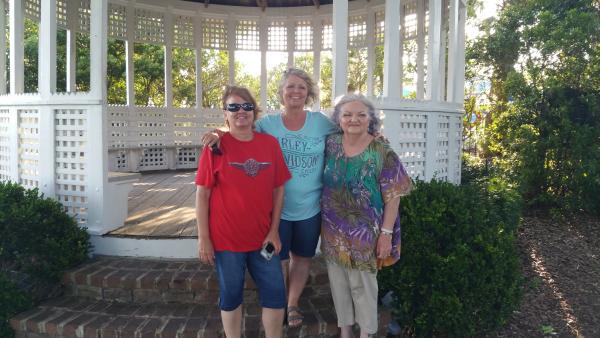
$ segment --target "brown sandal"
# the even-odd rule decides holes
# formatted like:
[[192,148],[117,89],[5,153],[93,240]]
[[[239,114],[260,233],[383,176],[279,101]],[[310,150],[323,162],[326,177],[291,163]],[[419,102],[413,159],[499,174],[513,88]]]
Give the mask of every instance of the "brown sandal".
[[302,325],[304,316],[302,314],[299,307],[295,306],[291,306],[293,307],[288,307],[287,312],[287,319],[288,327],[292,327],[293,328],[298,327]]

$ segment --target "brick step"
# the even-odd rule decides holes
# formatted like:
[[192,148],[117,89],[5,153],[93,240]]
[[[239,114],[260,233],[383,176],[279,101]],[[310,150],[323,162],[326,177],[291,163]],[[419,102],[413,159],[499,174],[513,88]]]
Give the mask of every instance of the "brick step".
[[[170,303],[147,303],[141,304],[87,299],[79,297],[63,297],[47,301],[36,308],[18,315],[10,320],[10,324],[16,332],[16,338],[138,338],[142,337],[163,338],[196,338],[223,337],[220,313],[216,304]],[[335,315],[330,294],[318,297],[304,298],[300,304],[305,313],[303,325],[298,328],[284,328],[284,337],[335,337],[338,332]],[[245,299],[243,322],[243,337],[248,338],[264,337],[261,323],[260,308],[255,299]],[[385,337],[386,327],[390,318],[389,313],[385,312],[380,315],[380,337]]]
[[[66,272],[63,279],[68,295],[100,300],[112,300],[124,302],[150,303],[159,302],[186,302],[201,303],[206,300],[215,301],[218,296],[218,282],[214,267],[202,264],[197,260],[184,260],[172,261],[104,256],[97,258],[73,270]],[[322,259],[318,258],[313,262],[305,294],[322,293],[321,289],[329,288],[326,267]],[[245,289],[254,290],[255,286],[251,278],[247,274]]]

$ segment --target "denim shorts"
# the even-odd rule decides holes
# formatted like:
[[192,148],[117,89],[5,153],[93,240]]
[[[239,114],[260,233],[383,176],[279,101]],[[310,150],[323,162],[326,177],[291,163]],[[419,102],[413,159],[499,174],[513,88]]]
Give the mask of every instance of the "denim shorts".
[[258,288],[261,306],[265,308],[282,309],[287,305],[285,288],[280,260],[278,256],[274,255],[272,259],[268,261],[260,255],[260,249],[255,251],[245,252],[219,251],[215,252],[215,262],[217,274],[219,282],[220,294],[219,306],[222,311],[232,311],[242,304],[243,300],[244,281],[245,280],[246,267]]
[[289,253],[290,251],[296,255],[304,257],[313,257],[315,254],[321,229],[321,212],[312,217],[304,220],[296,221],[280,220],[279,231],[280,237],[282,244],[282,248],[279,254],[280,260],[286,260],[290,257]]

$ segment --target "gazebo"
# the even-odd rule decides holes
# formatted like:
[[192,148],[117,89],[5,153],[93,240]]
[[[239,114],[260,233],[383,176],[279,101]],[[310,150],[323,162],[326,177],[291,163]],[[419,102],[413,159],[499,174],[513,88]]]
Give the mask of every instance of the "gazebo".
[[[196,84],[194,97],[201,98],[203,92],[201,55],[203,49],[224,50],[229,54],[229,82],[235,79],[235,52],[242,49],[259,52],[256,63],[260,65],[260,103],[267,107],[267,52],[274,51],[288,53],[287,65],[294,65],[294,52],[312,53],[312,76],[319,83],[322,51],[332,51],[332,97],[347,92],[348,50],[361,48],[367,57],[366,95],[373,99],[384,118],[383,131],[413,178],[427,180],[435,178],[459,184],[464,80],[464,33],[467,3],[463,0],[198,0],[192,1],[122,0],[0,0],[0,23],[0,27],[8,27],[9,34],[0,34],[0,180],[11,180],[30,188],[38,188],[46,196],[56,198],[90,232],[97,254],[172,257],[195,257],[196,239],[140,239],[105,236],[122,225],[127,217],[128,194],[142,171],[171,169],[194,168],[198,157],[200,135],[222,121],[219,108],[204,107],[198,98],[195,106],[184,108],[173,106],[172,50],[175,46],[195,50]],[[164,46],[164,105],[159,107],[136,107],[134,83],[134,43],[145,43]],[[107,103],[107,45],[109,37],[125,44],[126,84],[124,106]],[[39,22],[38,92],[24,94],[24,18]],[[78,93],[75,86],[76,33],[90,34],[90,90]],[[66,92],[57,92],[57,28],[66,30]],[[381,91],[375,88],[376,50],[383,48],[383,78]],[[327,111],[332,103],[317,99],[312,109]],[[412,95],[405,95],[406,82],[410,82]],[[407,41],[415,48],[406,51]]]

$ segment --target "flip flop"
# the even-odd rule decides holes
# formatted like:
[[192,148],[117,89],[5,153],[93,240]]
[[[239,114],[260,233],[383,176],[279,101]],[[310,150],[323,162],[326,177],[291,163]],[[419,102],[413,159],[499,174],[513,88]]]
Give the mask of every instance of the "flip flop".
[[[298,327],[302,325],[304,316],[302,314],[299,307],[295,306],[291,306],[293,307],[288,307],[287,312],[287,319],[288,327],[292,327],[293,328]],[[296,324],[291,324],[294,323]]]

